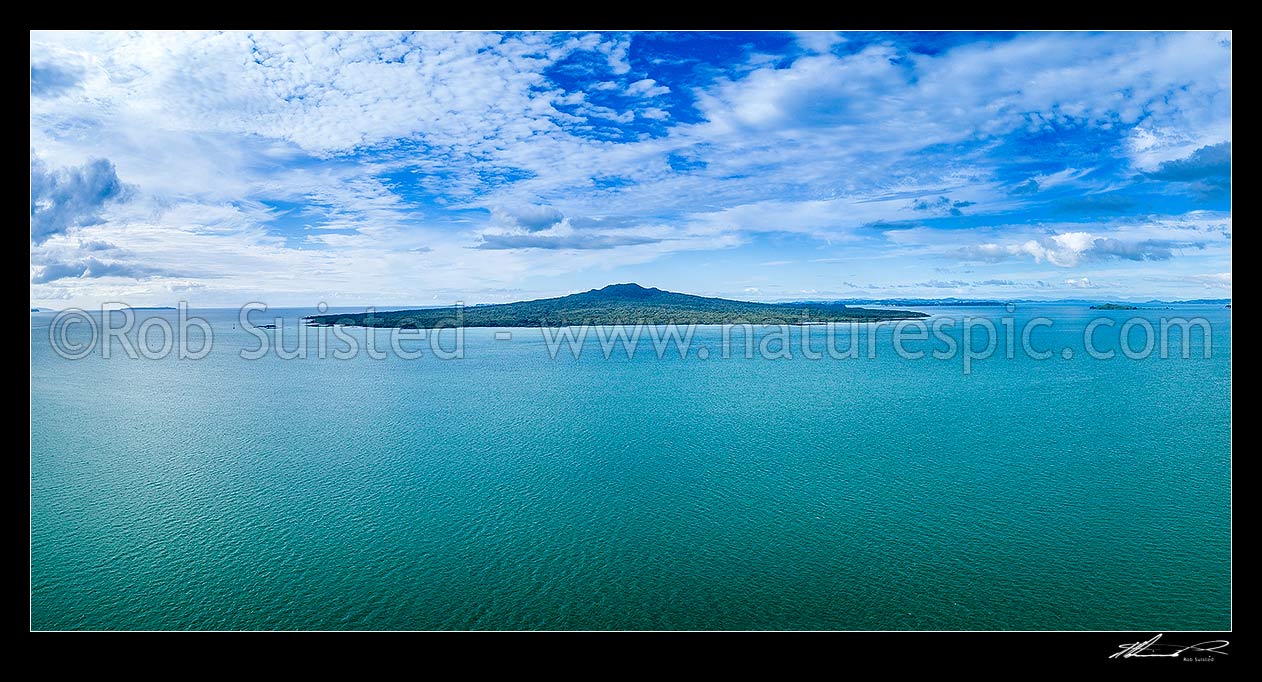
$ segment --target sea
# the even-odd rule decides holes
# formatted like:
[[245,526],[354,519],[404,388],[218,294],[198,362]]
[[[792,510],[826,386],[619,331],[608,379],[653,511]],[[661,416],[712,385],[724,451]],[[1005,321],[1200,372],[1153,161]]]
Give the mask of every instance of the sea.
[[[1231,310],[1221,305],[1163,305],[1136,311],[1092,310],[1084,304],[1019,304],[1012,307],[924,307],[941,336],[883,325],[836,326],[831,342],[864,344],[857,356],[827,352],[824,325],[731,332],[726,355],[720,327],[697,327],[682,358],[675,347],[660,355],[649,341],[607,354],[594,331],[573,350],[537,329],[454,329],[390,345],[391,330],[337,329],[361,348],[334,358],[338,336],[320,354],[316,337],[332,330],[303,326],[307,309],[253,311],[247,325],[235,309],[187,310],[211,328],[212,344],[200,326],[181,335],[179,310],[133,310],[134,328],[107,339],[105,327],[123,328],[125,313],[30,314],[30,627],[36,630],[1221,630],[1231,628]],[[1185,340],[1176,326],[1162,354],[1162,319],[1202,320]],[[994,354],[982,358],[988,322],[995,332]]]

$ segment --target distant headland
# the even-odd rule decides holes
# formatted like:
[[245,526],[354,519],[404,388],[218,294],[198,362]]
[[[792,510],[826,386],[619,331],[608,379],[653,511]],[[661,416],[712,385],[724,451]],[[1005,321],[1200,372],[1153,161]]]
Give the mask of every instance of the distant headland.
[[1142,311],[1143,308],[1136,306],[1129,306],[1125,303],[1100,303],[1096,306],[1092,306],[1093,311]]
[[1113,303],[1105,303],[1101,304],[1089,306],[1091,310],[1102,310],[1111,311],[1130,310],[1138,310],[1142,309],[1137,306]]
[[453,307],[434,308],[367,313],[318,315],[304,318],[311,325],[323,326],[334,325],[373,327],[433,328],[443,326],[488,327],[555,327],[581,325],[666,324],[791,324],[841,322],[874,322],[918,319],[929,317],[925,313],[901,310],[856,308],[840,303],[759,303],[676,293],[630,283],[609,285],[603,288],[561,297],[518,302],[464,307],[459,312]]

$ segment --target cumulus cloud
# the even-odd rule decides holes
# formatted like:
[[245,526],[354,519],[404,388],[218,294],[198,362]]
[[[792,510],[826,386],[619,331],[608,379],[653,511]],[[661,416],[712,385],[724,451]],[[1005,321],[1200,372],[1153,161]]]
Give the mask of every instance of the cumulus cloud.
[[101,222],[101,212],[109,201],[118,200],[126,194],[127,188],[120,180],[112,163],[104,159],[96,159],[81,166],[49,170],[41,159],[32,155],[30,165],[31,207],[31,240],[38,244],[55,235],[64,233],[72,227],[95,224]]
[[627,87],[626,92],[628,95],[646,98],[650,98],[670,93],[670,88],[657,84],[655,80],[650,78],[646,78],[632,83]]
[[518,227],[531,232],[541,231],[553,227],[565,219],[565,215],[555,208],[549,206],[531,205],[511,208],[497,207],[491,211],[493,220],[499,224],[511,227]]
[[136,279],[142,279],[166,274],[160,269],[141,265],[118,262],[104,262],[92,257],[81,261],[69,262],[56,262],[45,265],[30,281],[34,284],[42,284],[69,278],[89,279],[107,277],[118,277]]
[[32,96],[41,97],[52,97],[74,88],[78,85],[84,74],[83,68],[76,64],[62,64],[46,61],[47,62],[31,63],[30,68],[30,91]]
[[1204,190],[1226,190],[1230,189],[1231,173],[1231,142],[1225,142],[1218,144],[1199,148],[1188,157],[1163,162],[1155,170],[1145,174],[1148,178],[1173,182],[1194,184]]
[[[1169,260],[1172,256],[1172,244],[1161,240],[1146,240],[1130,242],[1112,238],[1099,238],[1094,240],[1088,252],[1090,256],[1098,258],[1113,257],[1128,260],[1140,261],[1147,260]],[[1187,248],[1199,248],[1201,244],[1187,244]]]
[[959,252],[967,259],[995,262],[1011,258],[1031,257],[1037,262],[1047,262],[1060,267],[1073,267],[1085,261],[1112,259],[1139,261],[1151,261],[1168,260],[1173,256],[1172,248],[1203,248],[1203,243],[1174,243],[1162,240],[1150,239],[1128,241],[1109,237],[1098,236],[1088,232],[1065,232],[1041,239],[1032,239],[1015,243],[987,243],[963,247]]

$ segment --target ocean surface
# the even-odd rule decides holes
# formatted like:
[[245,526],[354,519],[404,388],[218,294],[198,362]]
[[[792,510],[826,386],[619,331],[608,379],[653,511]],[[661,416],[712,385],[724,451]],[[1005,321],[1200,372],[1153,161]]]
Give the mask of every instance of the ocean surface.
[[[292,350],[299,335],[327,332],[298,326],[303,310],[284,310],[280,329],[250,333],[231,310],[192,311],[213,324],[214,349],[203,359],[131,359],[119,348],[69,360],[53,352],[49,313],[31,314],[31,626],[35,629],[576,629],[1141,630],[1226,629],[1231,627],[1231,311],[1220,306],[1175,305],[1173,310],[1092,311],[1081,305],[1022,305],[1011,316],[1002,308],[924,308],[948,319],[1012,317],[1017,352],[975,360],[900,357],[889,326],[877,327],[874,357],[808,359],[798,351],[802,329],[823,349],[823,328],[794,327],[790,358],[744,357],[739,333],[730,358],[721,357],[719,328],[699,328],[687,358],[641,343],[632,359],[619,349],[606,359],[593,335],[577,360],[564,348],[554,359],[540,330],[468,329],[462,359],[439,359],[426,344],[421,358],[324,358],[240,357],[279,333]],[[1115,349],[1124,320],[1203,317],[1211,323],[1213,349],[1183,358],[1178,337],[1167,357],[1093,359],[1084,350],[1083,329],[1096,317],[1117,321],[1096,330],[1097,347]],[[1032,332],[1033,344],[1055,354],[1039,361],[1022,352],[1020,329],[1039,315],[1053,322]],[[355,330],[348,335],[389,349],[389,330]],[[86,322],[68,329],[69,340],[87,340]],[[137,315],[176,321],[176,311],[142,311]],[[931,339],[905,343],[908,349],[942,348]]]

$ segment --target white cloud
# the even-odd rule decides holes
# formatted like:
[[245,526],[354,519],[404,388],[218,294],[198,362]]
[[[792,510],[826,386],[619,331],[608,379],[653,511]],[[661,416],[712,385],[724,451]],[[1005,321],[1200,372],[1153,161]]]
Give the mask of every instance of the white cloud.
[[1224,288],[1230,291],[1232,284],[1232,272],[1221,272],[1219,273],[1214,273],[1195,275],[1194,278],[1204,284],[1205,288]]
[[804,49],[814,52],[827,52],[835,45],[846,42],[846,38],[838,32],[826,31],[803,31],[795,33],[795,37],[797,41]]
[[[556,276],[641,263],[672,253],[749,245],[778,231],[864,249],[844,262],[925,258],[958,260],[963,247],[992,260],[1065,268],[1171,253],[1193,261],[1198,273],[1230,270],[1230,216],[1154,216],[1105,224],[1008,224],[1008,216],[1033,199],[1009,196],[989,152],[1014,132],[1075,126],[1126,131],[1117,153],[1143,171],[1230,137],[1230,34],[1032,34],[920,56],[879,41],[840,57],[828,52],[841,38],[818,33],[797,36],[806,54],[785,67],[783,55],[730,65],[724,77],[683,87],[660,73],[632,71],[629,36],[461,33],[35,33],[32,37],[31,145],[50,168],[77,168],[94,158],[108,159],[137,191],[132,201],[95,212],[32,248],[33,265],[86,262],[85,241],[108,242],[123,250],[113,262],[149,266],[164,274],[127,284],[105,277],[33,283],[31,297],[66,300],[125,290],[160,299],[177,288],[226,302],[255,293],[410,298],[418,291],[496,291],[519,285],[522,278]],[[552,244],[609,245],[555,256],[556,249],[475,249],[487,236],[532,232],[512,212],[534,208],[572,217],[537,229]],[[941,196],[968,205],[969,216],[996,216],[980,228],[940,230],[912,202]],[[589,82],[567,92],[544,73],[577,52],[598,62]],[[1041,189],[1079,187],[1097,162],[1034,174]],[[666,97],[672,86],[698,103],[693,113]],[[616,91],[656,100],[606,106]],[[606,227],[578,230],[581,219],[602,219]],[[817,267],[840,267],[822,257]]]
[[614,74],[620,75],[628,73],[631,69],[629,58],[630,40],[623,38],[616,38],[610,41],[602,42],[596,47],[607,55],[609,67]]
[[31,240],[38,243],[77,226],[94,224],[102,221],[102,213],[110,203],[124,198],[130,191],[120,180],[112,163],[105,159],[95,159],[79,167],[48,169],[41,159],[32,155],[30,164]]
[[632,83],[627,87],[626,92],[628,95],[646,98],[650,98],[670,93],[670,88],[657,84],[655,80],[650,78],[646,78]]

